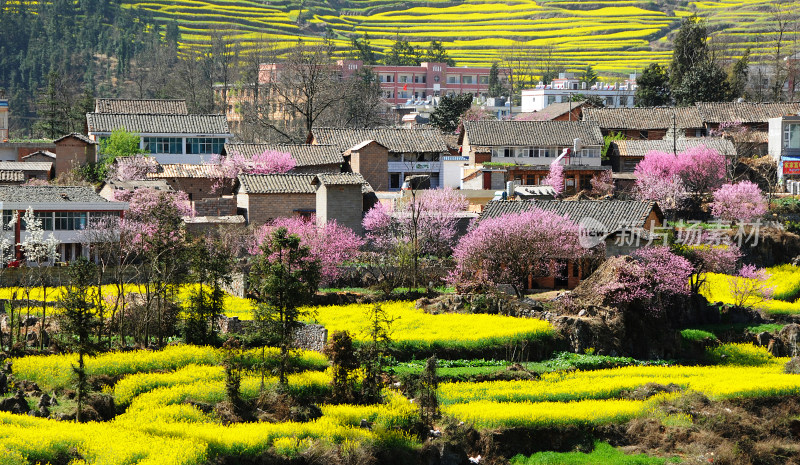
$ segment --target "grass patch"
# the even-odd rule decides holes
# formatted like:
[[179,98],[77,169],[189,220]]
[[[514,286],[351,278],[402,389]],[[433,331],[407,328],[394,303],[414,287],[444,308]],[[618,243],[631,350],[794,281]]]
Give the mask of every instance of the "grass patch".
[[716,336],[711,332],[698,329],[685,329],[681,331],[681,337],[685,340],[689,341],[700,342],[704,341],[708,339],[715,340]]
[[[520,455],[513,457],[510,462],[511,465],[662,465],[667,463],[666,459],[649,456],[645,454],[628,455],[616,449],[607,443],[595,442],[594,449],[591,453],[571,452],[564,453],[552,452],[540,452],[527,457]],[[673,460],[669,463],[680,463]]]

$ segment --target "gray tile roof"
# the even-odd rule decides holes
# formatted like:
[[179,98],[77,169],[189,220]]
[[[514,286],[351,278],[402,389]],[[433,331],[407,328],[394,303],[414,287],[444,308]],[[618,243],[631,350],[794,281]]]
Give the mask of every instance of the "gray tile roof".
[[181,114],[185,115],[189,112],[185,100],[138,99],[96,99],[96,103],[95,112],[100,113],[125,114]]
[[532,112],[519,113],[514,116],[514,120],[535,121],[548,121],[580,108],[580,113],[586,109],[580,107],[586,104],[586,100],[582,101],[574,102],[561,102],[553,103],[541,110]]
[[496,146],[572,146],[574,138],[580,138],[584,146],[595,146],[603,144],[603,137],[599,127],[596,122],[574,121],[465,121],[464,126],[464,133],[468,138],[471,145],[491,147]]
[[366,182],[362,175],[358,173],[332,173],[328,174],[318,174],[315,176],[314,183],[319,182],[328,185],[362,185]]
[[37,150],[39,151],[33,152],[21,158],[24,160],[39,155],[45,156],[49,158],[55,159],[56,158],[56,154],[52,152],[45,150]]
[[72,202],[89,203],[104,203],[108,201],[95,192],[94,188],[79,186],[0,186],[0,202],[21,203],[31,202],[32,203],[68,203]]
[[736,103],[720,102],[712,103],[698,102],[696,106],[701,117],[704,122],[713,124],[727,122],[756,123],[766,123],[771,118],[789,115],[795,115],[800,113],[800,102],[788,103]]
[[32,171],[50,171],[52,167],[52,162],[21,162],[5,161],[0,163],[0,170],[9,170]]
[[638,130],[667,129],[673,127],[673,115],[675,115],[675,123],[678,128],[703,128],[703,121],[696,107],[638,107],[634,108],[584,108],[583,113],[583,119],[589,121],[595,121],[604,129],[625,129]]
[[311,182],[316,175],[308,174],[270,174],[266,175],[238,175],[239,186],[240,193],[255,194],[276,194],[280,193],[299,194],[315,194],[315,189]]
[[317,128],[313,130],[313,135],[317,143],[333,145],[343,152],[367,140],[374,140],[388,148],[391,153],[417,153],[432,152],[441,153],[449,151],[440,130],[431,128],[378,128],[362,129],[340,128]]
[[[663,139],[661,140],[619,140],[614,142],[617,148],[617,153],[622,157],[644,157],[648,151],[657,151],[673,153],[673,139]],[[704,137],[702,138],[678,138],[675,142],[675,149],[679,153],[691,148],[702,145],[715,150],[720,153],[727,156],[733,156],[737,153],[734,144],[728,139],[716,137]]]
[[123,128],[128,131],[144,134],[158,133],[163,134],[230,134],[227,121],[225,115],[205,115],[125,114],[87,113],[88,132],[93,133],[111,133],[114,129]]
[[215,178],[222,177],[218,165],[212,164],[161,164],[156,172],[151,173],[147,173],[147,177],[152,179],[163,178]]
[[116,180],[110,180],[106,182],[107,185],[116,190],[134,190],[140,188],[145,188],[163,191],[173,191],[172,187],[163,179],[148,179],[146,180],[128,180],[124,181]]
[[651,212],[659,207],[654,202],[615,200],[521,200],[517,201],[492,201],[488,203],[479,219],[498,217],[507,214],[519,213],[539,209],[553,212],[559,215],[566,216],[577,223],[584,219],[594,219],[597,223],[590,222],[585,224],[601,225],[606,232],[612,232],[626,226],[645,227],[645,221]]
[[78,133],[71,133],[54,140],[54,143],[59,142],[65,139],[70,138],[74,138],[79,140],[87,144],[92,145],[97,145],[98,143],[92,140],[85,135]]
[[21,183],[25,181],[25,174],[21,171],[0,170],[0,182],[9,183],[7,182],[16,183]]
[[297,163],[297,167],[306,167],[311,166],[340,164],[344,163],[342,151],[333,145],[288,144],[225,144],[225,153],[230,154],[238,152],[246,157],[250,158],[267,150],[271,150],[290,153]]

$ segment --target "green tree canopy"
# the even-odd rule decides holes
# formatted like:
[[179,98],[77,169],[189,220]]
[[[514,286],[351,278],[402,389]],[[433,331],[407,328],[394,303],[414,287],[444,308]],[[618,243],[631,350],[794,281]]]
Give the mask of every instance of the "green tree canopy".
[[419,49],[409,44],[409,42],[398,37],[386,55],[384,62],[387,65],[402,66],[418,66],[421,62],[421,55]]
[[637,88],[635,92],[635,98],[636,106],[640,107],[661,106],[668,105],[671,100],[671,95],[669,79],[666,69],[657,63],[652,63],[645,69],[637,80]]
[[708,60],[707,39],[707,29],[705,21],[699,19],[695,14],[682,20],[681,26],[676,35],[673,41],[673,58],[670,67],[670,84],[673,90],[682,84],[684,74],[696,66],[700,65]]
[[432,40],[424,55],[423,61],[430,62],[438,62],[445,63],[449,66],[455,66],[455,60],[450,57],[442,42],[440,41]]
[[430,123],[436,126],[446,132],[452,132],[457,129],[462,115],[471,107],[473,98],[471,93],[466,94],[448,95],[441,98],[438,106],[430,116]]

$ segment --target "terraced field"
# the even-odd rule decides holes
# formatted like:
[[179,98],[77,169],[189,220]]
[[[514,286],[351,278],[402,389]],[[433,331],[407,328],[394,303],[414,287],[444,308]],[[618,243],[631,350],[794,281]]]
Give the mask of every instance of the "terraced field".
[[[679,26],[680,18],[695,13],[708,19],[714,42],[734,58],[741,55],[748,46],[755,56],[772,52],[771,35],[776,28],[772,0],[732,0],[691,2],[674,5],[663,1],[635,0],[587,2],[563,0],[486,0],[442,1],[356,0],[337,2],[284,0],[270,1],[230,0],[153,0],[129,5],[152,11],[159,19],[179,21],[184,47],[207,46],[212,31],[225,30],[248,48],[258,38],[269,38],[278,48],[290,46],[300,38],[306,41],[319,41],[326,30],[343,55],[348,50],[350,35],[368,33],[373,46],[380,50],[390,47],[398,35],[421,47],[431,40],[442,40],[459,65],[488,65],[501,58],[512,45],[527,47],[554,47],[559,63],[574,71],[591,63],[601,74],[624,73],[640,70],[653,61],[665,63],[670,58],[667,36]],[[785,2],[785,13],[800,14],[800,2]]]

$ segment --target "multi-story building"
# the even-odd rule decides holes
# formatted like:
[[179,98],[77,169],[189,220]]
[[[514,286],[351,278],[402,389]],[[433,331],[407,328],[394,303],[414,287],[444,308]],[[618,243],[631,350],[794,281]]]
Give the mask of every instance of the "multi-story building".
[[[346,78],[356,73],[365,66],[371,69],[379,79],[383,98],[390,104],[404,104],[410,102],[423,102],[438,96],[472,93],[476,97],[487,97],[489,89],[489,78],[491,67],[459,67],[449,66],[445,63],[424,62],[417,66],[365,65],[361,60],[341,60],[337,63],[341,68],[342,76]],[[500,68],[498,77],[502,83],[507,81],[511,70]]]
[[769,155],[773,157],[778,165],[778,175],[779,179],[784,179],[800,180],[800,115],[793,116],[785,116],[769,119],[768,146]]
[[597,97],[601,99],[607,108],[628,107],[634,107],[634,96],[637,86],[634,74],[628,79],[621,83],[617,82],[610,84],[598,82],[590,86],[576,78],[574,73],[560,73],[559,78],[555,79],[549,84],[541,83],[532,89],[525,89],[521,91],[522,113],[539,111],[554,103],[569,102],[575,96],[580,94],[584,97]]
[[221,154],[224,144],[232,138],[225,115],[209,115],[187,114],[185,101],[167,100],[121,100],[99,99],[96,104],[96,112],[87,114],[88,135],[92,141],[99,142],[110,135],[115,130],[120,128],[139,134],[141,138],[140,147],[155,158],[160,163],[184,163],[197,164],[209,160],[215,155]]

